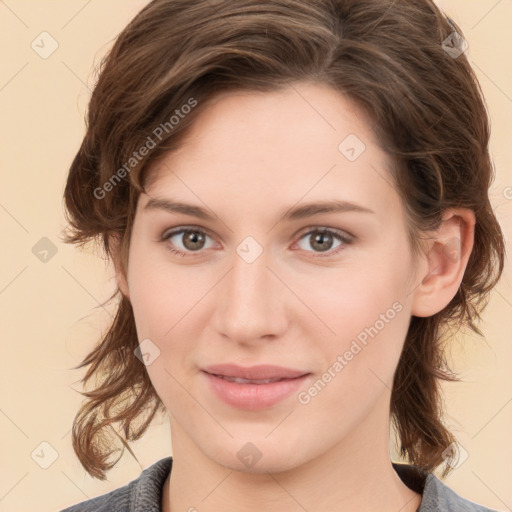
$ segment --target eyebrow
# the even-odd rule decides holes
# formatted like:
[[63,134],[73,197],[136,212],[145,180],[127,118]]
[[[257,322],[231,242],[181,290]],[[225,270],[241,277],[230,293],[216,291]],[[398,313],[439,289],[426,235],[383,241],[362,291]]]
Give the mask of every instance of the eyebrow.
[[[289,221],[298,220],[321,214],[350,212],[371,213],[376,213],[372,210],[359,204],[351,202],[339,200],[312,202],[289,208],[281,217],[281,221]],[[184,214],[206,220],[213,221],[218,219],[205,209],[198,206],[176,201],[172,201],[168,199],[151,198],[144,207],[144,210],[160,209],[172,213]]]

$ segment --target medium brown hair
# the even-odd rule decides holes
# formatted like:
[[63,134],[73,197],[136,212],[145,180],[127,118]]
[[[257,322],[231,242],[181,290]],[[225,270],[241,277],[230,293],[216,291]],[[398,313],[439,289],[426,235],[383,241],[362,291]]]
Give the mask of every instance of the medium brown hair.
[[[447,364],[444,347],[451,330],[466,325],[481,336],[476,323],[504,269],[505,241],[487,194],[495,173],[488,149],[490,128],[486,108],[478,81],[464,54],[455,55],[444,42],[454,33],[462,35],[461,30],[429,0],[155,0],[147,5],[118,36],[113,47],[101,63],[99,77],[90,100],[85,137],[71,165],[65,191],[66,214],[70,224],[66,241],[81,244],[94,240],[101,242],[108,258],[113,256],[112,236],[121,240],[122,266],[126,271],[128,250],[137,200],[145,185],[149,168],[180,143],[204,105],[216,92],[234,90],[274,91],[305,80],[326,84],[353,100],[370,118],[379,143],[397,165],[391,176],[406,210],[411,246],[416,253],[423,234],[438,227],[444,210],[452,207],[471,208],[476,218],[474,245],[460,287],[448,306],[431,317],[412,317],[395,376],[391,399],[391,414],[398,436],[401,456],[429,472],[444,462],[443,452],[455,439],[442,422],[441,380],[458,380]],[[82,393],[87,398],[74,419],[72,436],[75,453],[89,474],[101,480],[120,458],[108,461],[115,449],[108,435],[116,424],[122,427],[121,443],[131,451],[127,442],[140,439],[158,411],[166,411],[142,364],[134,354],[138,341],[131,303],[118,290],[111,299],[116,301],[116,315],[107,333],[77,368],[89,366],[82,383],[96,376],[95,389]],[[443,476],[451,469],[447,463]]]

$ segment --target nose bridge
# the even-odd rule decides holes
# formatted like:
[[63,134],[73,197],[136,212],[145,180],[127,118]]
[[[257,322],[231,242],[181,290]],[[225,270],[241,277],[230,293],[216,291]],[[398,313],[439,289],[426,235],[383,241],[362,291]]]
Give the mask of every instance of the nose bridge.
[[276,334],[278,327],[276,323],[281,313],[278,303],[279,292],[276,288],[280,283],[266,265],[272,264],[267,259],[269,252],[264,250],[262,246],[253,239],[244,241],[237,247],[232,259],[231,270],[223,281],[216,309],[217,325],[218,330],[231,338],[248,339],[255,339],[265,335]]

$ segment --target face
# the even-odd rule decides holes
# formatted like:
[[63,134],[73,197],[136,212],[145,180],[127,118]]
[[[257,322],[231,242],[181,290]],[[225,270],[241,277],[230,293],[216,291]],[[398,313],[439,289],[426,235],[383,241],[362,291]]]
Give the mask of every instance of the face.
[[[129,251],[128,268],[124,289],[133,306],[139,340],[148,355],[147,370],[155,389],[170,413],[173,442],[210,461],[233,469],[256,472],[289,470],[326,453],[344,453],[372,443],[388,443],[390,390],[410,320],[415,265],[407,238],[403,204],[391,184],[388,159],[376,143],[370,123],[348,99],[324,85],[300,82],[292,88],[273,93],[243,92],[219,94],[199,116],[184,144],[153,169],[152,180],[138,203]],[[233,373],[251,382],[229,382],[227,369],[212,365],[237,364]],[[258,365],[276,365],[296,372],[275,370],[242,373]],[[176,208],[176,203],[191,205],[192,209]],[[329,211],[325,203],[342,205]],[[263,378],[282,381],[262,384]],[[315,202],[325,207],[305,207]]]

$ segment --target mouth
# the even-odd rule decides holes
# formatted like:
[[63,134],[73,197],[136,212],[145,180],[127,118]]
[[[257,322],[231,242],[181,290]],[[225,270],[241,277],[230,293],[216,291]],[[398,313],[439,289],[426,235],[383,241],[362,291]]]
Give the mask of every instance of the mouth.
[[213,393],[215,397],[233,407],[252,411],[264,409],[277,404],[287,398],[302,385],[312,373],[271,365],[262,365],[245,368],[234,365],[219,365],[201,370],[206,379],[209,387],[209,391]]
[[[292,379],[281,377],[265,379],[247,379],[239,377],[231,377],[223,375],[206,372],[214,376],[225,380],[231,382],[242,384],[255,384],[257,385],[262,384],[266,384],[286,380],[290,380]],[[300,377],[293,377],[295,378],[301,378]]]
[[244,367],[234,364],[220,364],[203,368],[204,372],[223,378],[235,378],[247,380],[254,382],[261,382],[268,381],[270,382],[285,379],[291,379],[304,376],[310,372],[280,366],[263,364],[250,367]]

